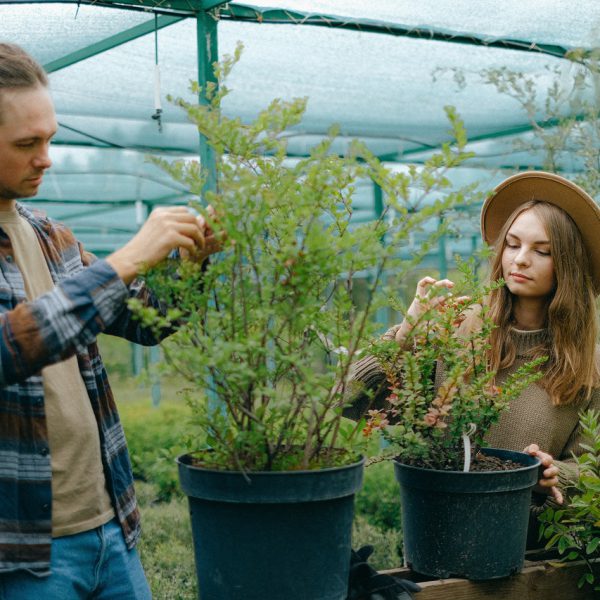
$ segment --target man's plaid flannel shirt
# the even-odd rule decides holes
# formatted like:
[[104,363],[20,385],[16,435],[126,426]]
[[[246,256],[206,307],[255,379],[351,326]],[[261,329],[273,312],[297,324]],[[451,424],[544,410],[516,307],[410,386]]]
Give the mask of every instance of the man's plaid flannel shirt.
[[107,486],[128,547],[133,547],[140,535],[140,520],[134,491],[131,467],[124,434],[96,341],[97,334],[104,332],[146,345],[158,343],[150,331],[143,329],[127,310],[126,299],[135,295],[146,303],[157,303],[138,280],[127,288],[108,263],[85,252],[68,228],[18,204],[18,212],[29,221],[36,232],[56,288],[32,302],[27,302],[22,276],[15,262],[9,237],[0,228],[0,573],[20,569],[27,569],[41,576],[49,573],[51,538],[51,470],[41,369],[76,353],[80,369],[99,428],[103,463]]

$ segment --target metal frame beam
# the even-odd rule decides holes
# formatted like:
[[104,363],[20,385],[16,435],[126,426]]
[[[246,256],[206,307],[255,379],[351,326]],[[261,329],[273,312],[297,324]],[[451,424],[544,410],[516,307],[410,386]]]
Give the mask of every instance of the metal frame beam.
[[158,17],[156,24],[154,19],[148,21],[80,49],[43,65],[46,72],[52,73],[97,55],[121,45],[154,32],[156,28],[161,29],[187,18],[183,16],[168,16],[162,15]]
[[[104,206],[108,209],[112,208],[121,207],[135,206],[138,200],[129,198],[125,199],[115,199],[111,200],[99,199],[72,200],[58,199],[51,199],[37,196],[31,199],[31,203],[36,204],[54,204],[80,206],[85,205]],[[179,202],[181,197],[187,197],[191,194],[188,192],[183,192],[180,194],[170,194],[150,199],[146,199],[141,202],[145,205],[152,206],[160,203],[175,202]]]
[[[468,138],[468,144],[477,142],[490,140],[531,132],[536,128],[547,129],[558,126],[562,119],[555,118],[537,122],[534,124],[529,123],[504,130],[492,132]],[[453,140],[446,140],[438,145],[424,145],[420,148],[415,148],[402,153],[402,157],[410,156],[421,153],[433,152],[441,149],[444,144]],[[565,119],[571,118],[579,122],[586,120],[586,115],[580,114],[576,115],[563,117]],[[395,159],[390,158],[388,154],[387,160],[399,160],[397,155]],[[379,159],[386,160],[384,156]]]
[[307,26],[317,26],[382,34],[419,39],[427,41],[438,41],[498,48],[526,52],[547,54],[554,57],[564,58],[568,51],[574,49],[563,46],[548,44],[538,44],[528,40],[521,40],[505,38],[490,39],[473,34],[469,35],[449,30],[441,29],[417,27],[411,27],[401,24],[362,18],[354,18],[310,13],[290,10],[269,8],[262,9],[235,3],[231,3],[219,11],[221,18],[238,21],[277,24],[289,24]]
[[[504,38],[489,38],[475,34],[469,34],[443,29],[407,26],[402,24],[379,20],[318,14],[278,8],[259,8],[254,6],[220,0],[60,0],[66,3],[79,3],[126,9],[148,11],[168,15],[178,14],[192,16],[214,9],[219,18],[246,22],[316,26],[345,29],[419,39],[497,48],[532,53],[540,53],[559,58],[566,58],[566,54],[575,48],[551,44],[537,43],[527,40]],[[24,0],[29,3],[43,3],[57,0]],[[590,52],[594,49],[588,48]]]

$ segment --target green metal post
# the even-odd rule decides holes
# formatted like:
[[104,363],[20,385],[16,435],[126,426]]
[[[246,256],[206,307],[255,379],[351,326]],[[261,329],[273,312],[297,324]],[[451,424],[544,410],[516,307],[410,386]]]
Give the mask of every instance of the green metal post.
[[[199,95],[199,104],[208,104],[205,92],[207,82],[217,83],[213,65],[218,59],[217,25],[217,21],[209,12],[200,11],[196,14],[197,28],[198,78],[198,83],[202,89]],[[204,191],[217,191],[217,173],[215,152],[209,145],[205,136],[200,133],[199,151],[200,163],[207,175]]]
[[[380,219],[383,214],[384,208],[383,195],[383,191],[380,185],[373,181],[373,204],[375,219]],[[376,322],[386,327],[388,326],[388,310],[382,307],[383,308],[378,308],[375,314],[375,318]],[[387,273],[382,273],[380,285],[384,286],[387,285]],[[381,240],[382,245],[386,244],[385,235]]]
[[142,371],[144,366],[143,347],[130,341],[131,357],[131,368],[133,376],[138,376]]
[[[201,11],[196,14],[197,28],[198,82],[201,88],[199,96],[199,103],[205,105],[209,102],[205,95],[206,86],[207,82],[217,83],[213,65],[218,59],[217,21],[208,11]],[[217,177],[216,156],[214,151],[209,145],[205,136],[200,133],[199,148],[200,163],[207,176],[202,195],[209,191],[217,191]],[[219,407],[219,400],[214,390],[213,382],[209,381],[207,386],[206,393],[212,408]]]
[[[439,266],[440,278],[442,279],[446,278],[448,273],[448,269],[446,253],[446,236],[444,233],[439,240],[438,250],[439,256]],[[444,218],[442,215],[440,218],[440,227],[444,222]]]
[[161,399],[161,392],[160,379],[156,370],[161,358],[161,351],[159,346],[152,346],[150,349],[151,382],[151,391],[152,403],[154,407],[158,407]]
[[[140,375],[145,366],[144,355],[144,350],[143,346],[130,342],[131,353],[132,369],[134,377]],[[143,224],[147,216],[147,209],[142,200],[138,198],[135,203],[136,223],[136,229],[139,230]]]
[[374,197],[374,210],[376,218],[379,219],[383,213],[384,208],[383,199],[383,191],[380,185],[373,181]]

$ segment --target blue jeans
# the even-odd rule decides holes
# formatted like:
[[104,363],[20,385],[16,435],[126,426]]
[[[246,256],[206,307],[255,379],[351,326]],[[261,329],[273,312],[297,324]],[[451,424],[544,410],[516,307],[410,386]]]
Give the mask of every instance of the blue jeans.
[[114,519],[103,526],[78,534],[52,539],[51,560],[51,575],[47,577],[37,577],[25,571],[4,574],[0,574],[0,600],[151,600],[151,593],[137,551],[127,549],[118,520]]

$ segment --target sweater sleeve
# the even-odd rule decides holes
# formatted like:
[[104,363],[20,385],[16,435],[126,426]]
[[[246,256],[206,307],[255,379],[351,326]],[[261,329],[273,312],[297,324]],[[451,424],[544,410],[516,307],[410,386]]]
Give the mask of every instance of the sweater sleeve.
[[[355,420],[359,420],[371,409],[379,409],[385,407],[385,400],[388,394],[388,389],[385,376],[378,361],[375,357],[368,355],[359,360],[352,366],[344,388],[344,403],[343,416]],[[396,332],[401,325],[396,325],[388,330],[382,337],[388,340],[394,339]]]
[[[567,442],[567,443],[560,456],[554,460],[554,464],[559,468],[559,487],[563,493],[564,501],[568,501],[569,488],[573,481],[576,481],[579,475],[579,470],[577,462],[574,457],[581,455],[584,451],[580,444],[586,442],[578,422]],[[554,500],[553,496],[533,493],[532,513],[539,516],[547,507],[552,507],[556,509],[561,507]],[[592,393],[590,399],[582,410],[582,412],[589,410],[600,411],[600,388],[595,388]]]

